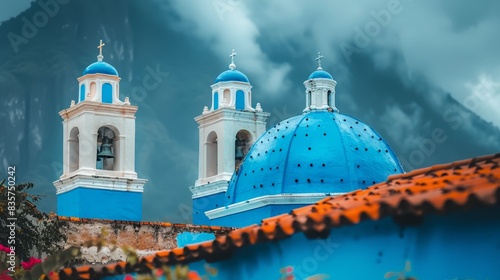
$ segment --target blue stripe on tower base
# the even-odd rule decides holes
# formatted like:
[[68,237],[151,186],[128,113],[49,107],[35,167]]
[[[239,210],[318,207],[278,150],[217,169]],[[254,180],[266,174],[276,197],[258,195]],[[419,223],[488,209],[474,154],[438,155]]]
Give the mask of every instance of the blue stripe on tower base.
[[117,220],[138,221],[142,221],[142,192],[117,191],[94,189],[82,187],[78,187],[70,191],[57,195],[57,215],[62,216],[84,218]]

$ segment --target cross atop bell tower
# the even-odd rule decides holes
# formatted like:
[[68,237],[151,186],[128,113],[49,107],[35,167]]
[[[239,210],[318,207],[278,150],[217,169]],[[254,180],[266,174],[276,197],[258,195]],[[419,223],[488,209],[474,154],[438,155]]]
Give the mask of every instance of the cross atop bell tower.
[[122,102],[119,98],[118,87],[120,79],[115,68],[109,64],[102,61],[102,49],[104,45],[101,40],[99,46],[98,61],[93,63],[86,68],[82,77],[78,78],[80,91],[78,104],[72,101],[70,107],[59,112],[63,120],[63,173],[58,180],[54,182],[57,195],[57,213],[61,216],[118,220],[140,221],[142,217],[142,193],[147,180],[138,178],[135,168],[135,114],[139,107],[131,105],[127,97]]
[[233,70],[237,67],[236,66],[234,63],[234,58],[237,54],[234,49],[233,49],[231,54],[229,55],[231,58],[231,62],[229,66],[230,69]]
[[321,64],[321,60],[323,57],[319,51],[318,53],[318,57],[317,55],[316,61],[318,62],[318,66],[317,70],[322,70]]
[[106,44],[103,44],[102,40],[100,40],[100,44],[96,47],[99,49],[99,55],[97,56],[98,60],[98,61],[102,61],[103,57],[102,52],[102,50],[105,45]]

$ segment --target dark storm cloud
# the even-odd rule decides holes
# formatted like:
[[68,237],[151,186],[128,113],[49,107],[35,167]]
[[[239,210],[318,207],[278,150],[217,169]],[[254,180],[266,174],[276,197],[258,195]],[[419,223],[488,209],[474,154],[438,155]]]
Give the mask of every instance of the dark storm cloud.
[[[292,91],[299,86],[308,70],[313,68],[313,63],[302,63],[313,59],[317,49],[325,55],[324,68],[333,72],[336,79],[348,84],[366,82],[366,77],[352,76],[353,60],[358,57],[355,63],[367,63],[375,65],[373,71],[392,71],[395,79],[403,81],[407,88],[401,90],[406,92],[390,92],[378,93],[376,88],[381,85],[376,81],[367,88],[366,95],[377,91],[377,99],[382,99],[380,106],[385,106],[385,112],[378,112],[384,121],[394,122],[412,138],[419,131],[413,128],[422,126],[425,122],[425,110],[442,110],[444,97],[448,93],[458,102],[500,128],[500,111],[496,110],[500,104],[500,93],[499,89],[500,73],[499,67],[500,57],[497,50],[500,46],[500,38],[495,30],[500,24],[500,16],[492,11],[499,10],[498,2],[490,1],[479,4],[470,2],[463,5],[450,1],[430,1],[389,0],[385,1],[351,1],[347,2],[331,1],[269,1],[265,2],[239,1],[208,1],[202,6],[192,7],[188,2],[177,2],[174,6],[184,20],[179,26],[186,32],[194,29],[193,35],[203,40],[209,45],[215,45],[214,51],[222,58],[227,55],[227,49],[244,42],[240,64],[252,75],[254,84],[266,85],[261,89],[267,94],[283,98],[290,84]],[[276,70],[268,67],[264,72],[271,74],[262,78],[262,68],[246,61],[244,57],[248,49],[268,50],[267,55],[260,56],[256,61],[261,65],[276,64],[278,69],[285,69],[289,65],[302,70],[302,76],[286,75],[285,83],[277,79],[271,79],[279,84],[269,88],[267,79]],[[408,98],[422,99],[411,95],[411,88],[420,83],[419,87],[427,87],[428,92],[418,92],[424,95],[424,105],[411,102]],[[413,109],[403,111],[390,101],[394,95],[404,95]],[[371,112],[372,100],[365,105],[361,99],[352,100],[357,105],[350,105],[351,109]],[[405,148],[412,148],[411,139],[399,139]],[[348,92],[339,92],[340,100]],[[482,97],[478,99],[478,91],[483,91]],[[469,132],[474,134],[474,128],[468,127]],[[202,16],[196,9],[204,10]],[[374,73],[364,73],[369,76]]]

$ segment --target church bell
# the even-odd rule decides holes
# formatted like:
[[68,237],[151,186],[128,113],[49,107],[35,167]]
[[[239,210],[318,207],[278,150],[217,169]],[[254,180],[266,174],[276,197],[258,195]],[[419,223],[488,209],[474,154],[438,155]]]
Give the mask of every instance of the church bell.
[[105,136],[103,138],[103,143],[101,144],[100,151],[97,156],[98,159],[103,158],[114,158],[114,156],[111,149],[111,142],[112,140]]
[[235,159],[238,160],[242,160],[244,157],[243,151],[243,147],[241,146],[237,146],[239,147],[236,147],[235,155]]

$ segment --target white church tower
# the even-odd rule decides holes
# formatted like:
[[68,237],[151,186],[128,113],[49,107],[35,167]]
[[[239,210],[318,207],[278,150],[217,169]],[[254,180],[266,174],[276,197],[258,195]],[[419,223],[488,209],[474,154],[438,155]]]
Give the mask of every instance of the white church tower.
[[252,145],[266,130],[266,121],[270,114],[263,111],[259,103],[252,107],[252,87],[246,75],[235,69],[234,58],[236,54],[233,50],[230,56],[231,60],[229,69],[219,75],[212,86],[212,102],[210,110],[206,105],[201,115],[195,118],[199,126],[199,174],[195,186],[191,187],[193,203],[193,224],[208,224],[208,219],[205,214],[206,211],[223,206],[225,195],[230,178],[241,163]]
[[303,83],[306,89],[306,108],[302,111],[305,113],[312,111],[322,110],[326,110],[331,111],[338,113],[339,111],[335,106],[335,92],[336,82],[328,72],[324,71],[321,65],[321,60],[323,57],[318,51],[318,56],[315,60],[318,62],[318,66],[317,70],[312,73],[307,80]]
[[118,73],[114,67],[103,61],[102,50],[103,44],[101,39],[99,49],[98,61],[88,66],[78,80],[80,92],[77,105],[73,100],[69,108],[59,112],[63,120],[63,174],[54,184],[57,190],[57,215],[85,218],[138,221],[142,220],[142,197],[143,187],[147,180],[138,178],[135,168],[135,114],[138,107],[132,106],[127,97],[123,103],[119,98],[119,78]]

